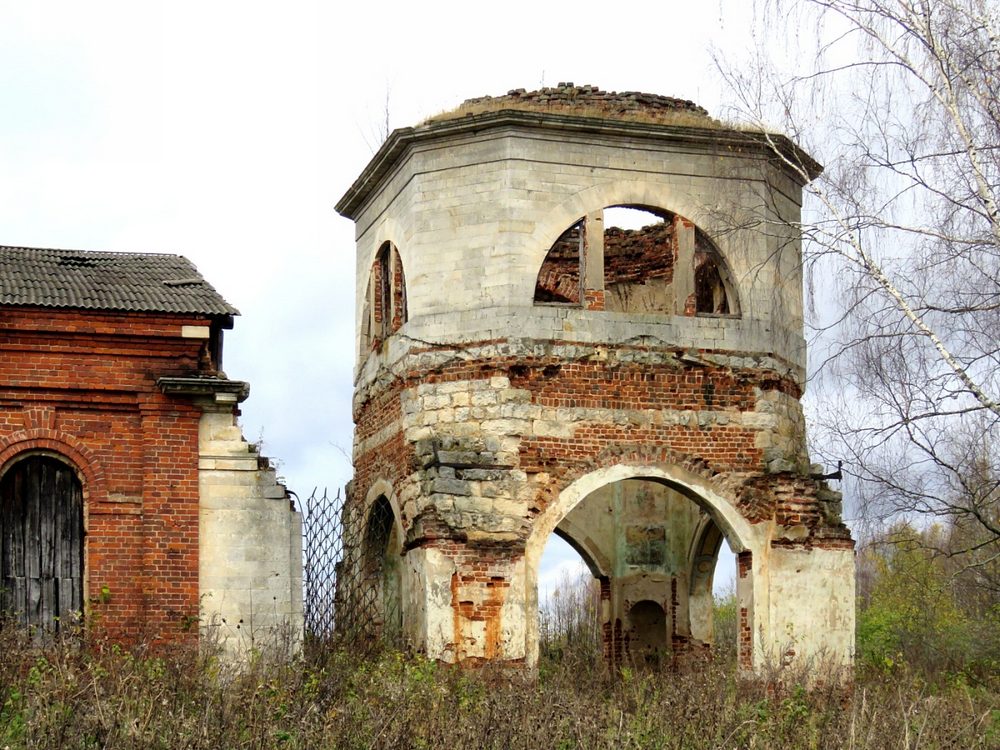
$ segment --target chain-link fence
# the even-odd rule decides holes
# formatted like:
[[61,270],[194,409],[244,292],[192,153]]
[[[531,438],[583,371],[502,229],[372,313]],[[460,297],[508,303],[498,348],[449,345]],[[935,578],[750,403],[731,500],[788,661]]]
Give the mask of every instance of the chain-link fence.
[[308,644],[317,645],[334,645],[365,652],[387,643],[398,645],[401,638],[400,582],[401,576],[396,524],[391,504],[381,497],[368,507],[349,502],[339,491],[331,498],[325,490],[319,498],[315,490],[303,507],[304,561],[305,584],[304,601],[305,630]]

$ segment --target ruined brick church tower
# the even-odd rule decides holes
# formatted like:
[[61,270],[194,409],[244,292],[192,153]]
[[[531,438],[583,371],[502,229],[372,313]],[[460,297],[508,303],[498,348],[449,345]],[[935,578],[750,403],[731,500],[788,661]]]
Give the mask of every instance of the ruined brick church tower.
[[555,88],[471,100],[454,112],[393,132],[336,208],[357,224],[357,365],[355,373],[355,475],[347,499],[363,519],[361,564],[371,571],[379,628],[397,631],[432,658],[536,663],[538,649],[538,568],[545,543],[556,532],[578,550],[600,583],[606,647],[610,657],[677,659],[712,646],[712,577],[723,538],[738,556],[739,658],[745,671],[821,655],[847,666],[853,656],[854,614],[853,542],[840,517],[840,501],[809,465],[800,400],[805,372],[799,220],[803,175],[816,176],[821,167],[784,137],[726,129],[689,101],[561,84]]

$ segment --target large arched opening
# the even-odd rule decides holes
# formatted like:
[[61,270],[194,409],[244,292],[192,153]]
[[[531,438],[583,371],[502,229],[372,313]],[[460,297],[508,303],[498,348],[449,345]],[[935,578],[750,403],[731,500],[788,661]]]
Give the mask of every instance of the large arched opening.
[[[713,578],[720,551],[728,544],[748,565],[735,593],[741,618],[740,628],[753,632],[752,548],[757,535],[733,506],[704,479],[677,467],[617,466],[587,474],[568,485],[537,520],[526,550],[528,613],[526,654],[530,663],[537,661],[539,629],[529,618],[538,610],[538,577],[542,551],[553,534],[567,540],[586,562],[597,593],[603,655],[609,662],[677,666],[712,652],[714,640],[713,605]],[[740,650],[740,667],[751,667],[752,642],[726,644],[725,652]]]

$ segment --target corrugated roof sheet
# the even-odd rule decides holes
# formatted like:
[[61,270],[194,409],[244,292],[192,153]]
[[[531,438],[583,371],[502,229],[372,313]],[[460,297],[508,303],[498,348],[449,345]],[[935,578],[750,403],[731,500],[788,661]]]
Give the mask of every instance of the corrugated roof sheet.
[[180,255],[101,252],[0,246],[0,305],[23,305],[82,309],[234,315],[239,314],[201,275],[189,260]]

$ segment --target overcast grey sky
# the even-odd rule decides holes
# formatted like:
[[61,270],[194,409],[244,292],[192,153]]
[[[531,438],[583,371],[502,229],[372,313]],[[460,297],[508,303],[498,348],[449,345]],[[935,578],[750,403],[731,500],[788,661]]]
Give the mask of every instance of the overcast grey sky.
[[736,52],[751,45],[748,3],[722,0],[596,3],[511,0],[505,3],[434,2],[412,3],[250,2],[20,2],[0,0],[0,244],[97,250],[183,253],[242,314],[226,340],[226,373],[252,384],[242,423],[248,440],[263,437],[265,452],[277,460],[290,489],[306,497],[314,486],[341,487],[350,477],[353,334],[353,225],[332,208],[378,147],[388,113],[389,127],[407,126],[471,97],[570,81],[611,90],[639,90],[693,99],[717,115],[723,90],[708,53],[712,47]]

